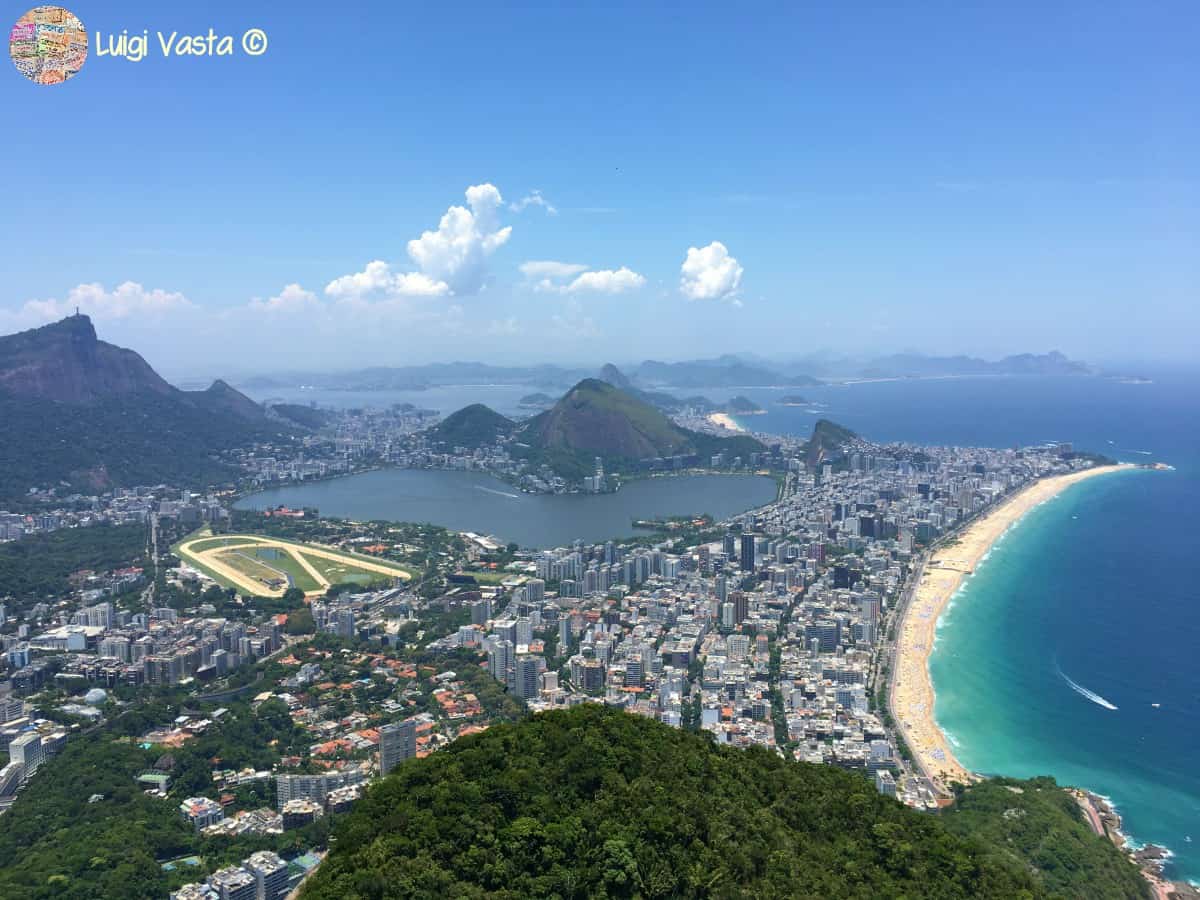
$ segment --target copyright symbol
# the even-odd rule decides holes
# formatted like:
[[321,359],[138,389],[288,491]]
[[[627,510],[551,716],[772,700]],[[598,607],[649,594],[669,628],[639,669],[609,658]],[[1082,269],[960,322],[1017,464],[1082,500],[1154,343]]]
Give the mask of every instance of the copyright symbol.
[[268,44],[268,39],[266,33],[262,30],[258,28],[252,28],[244,33],[242,40],[242,45],[246,54],[252,56],[259,56],[266,52]]

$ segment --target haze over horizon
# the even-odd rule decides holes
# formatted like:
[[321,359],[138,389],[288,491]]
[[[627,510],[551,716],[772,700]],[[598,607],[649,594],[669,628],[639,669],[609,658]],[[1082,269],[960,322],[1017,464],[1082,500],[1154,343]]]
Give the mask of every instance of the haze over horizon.
[[[1200,124],[1195,105],[1197,20],[1185,4],[1082,6],[863,12],[760,9],[742,19],[610,6],[600,10],[483,10],[466,20],[452,8],[362,11],[354,55],[333,57],[318,9],[250,10],[229,2],[188,10],[147,3],[71,5],[91,33],[265,29],[271,48],[262,58],[91,60],[77,79],[49,90],[14,77],[0,80],[9,115],[8,200],[15,213],[0,226],[8,273],[0,300],[0,334],[34,327],[79,309],[94,318],[102,339],[135,349],[168,376],[317,371],[466,359],[505,364],[697,359],[734,351],[789,358],[823,350],[860,358],[905,351],[987,357],[1052,350],[1099,365],[1193,361],[1200,280]],[[89,164],[80,167],[77,140],[46,140],[66,122],[89,141]]]

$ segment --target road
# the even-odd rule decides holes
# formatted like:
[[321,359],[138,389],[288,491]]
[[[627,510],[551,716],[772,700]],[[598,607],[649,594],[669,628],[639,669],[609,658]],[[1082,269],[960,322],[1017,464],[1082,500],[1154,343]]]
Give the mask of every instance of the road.
[[[896,642],[889,637],[876,660],[876,667],[872,681],[872,690],[878,682],[880,662],[886,657],[888,672],[888,679],[886,687],[886,700],[888,711],[893,723],[893,729],[908,743],[908,738],[901,719],[897,714],[894,703],[894,684],[896,676]],[[901,593],[899,602],[885,624],[890,628],[899,628],[922,577],[930,551],[925,551],[918,559]],[[911,768],[908,761],[902,759],[902,770],[905,775],[911,774]],[[914,756],[914,763],[920,769],[919,759]],[[928,777],[928,773],[921,770],[923,776]]]
[[159,572],[158,537],[158,523],[157,514],[150,513],[150,534],[151,560],[153,568],[150,582],[141,595],[141,602],[146,609],[152,609],[155,605],[156,584]]

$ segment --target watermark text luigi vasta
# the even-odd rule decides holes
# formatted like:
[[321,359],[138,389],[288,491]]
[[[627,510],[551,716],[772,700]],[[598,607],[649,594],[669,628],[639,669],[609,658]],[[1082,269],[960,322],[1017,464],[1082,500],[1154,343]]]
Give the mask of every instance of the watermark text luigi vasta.
[[152,54],[159,54],[163,57],[217,57],[238,55],[261,56],[267,51],[268,37],[262,29],[251,28],[237,35],[219,34],[210,27],[206,34],[186,34],[175,31],[159,31],[152,33],[148,30],[131,34],[126,29],[117,34],[96,32],[94,44],[96,55],[101,57],[108,56],[139,62]]

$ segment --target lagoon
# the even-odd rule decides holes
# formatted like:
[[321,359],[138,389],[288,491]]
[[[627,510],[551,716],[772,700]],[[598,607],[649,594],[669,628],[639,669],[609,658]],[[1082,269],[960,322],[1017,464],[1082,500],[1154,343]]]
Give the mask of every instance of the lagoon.
[[627,483],[617,493],[597,495],[538,495],[521,493],[510,485],[484,473],[418,469],[385,469],[312,483],[270,489],[243,498],[235,505],[239,509],[265,509],[281,505],[316,508],[324,515],[349,519],[429,522],[455,530],[487,534],[528,547],[544,548],[566,545],[576,539],[593,542],[638,534],[632,525],[634,519],[707,513],[720,520],[773,501],[777,491],[774,478],[752,475],[682,475],[650,478]]

